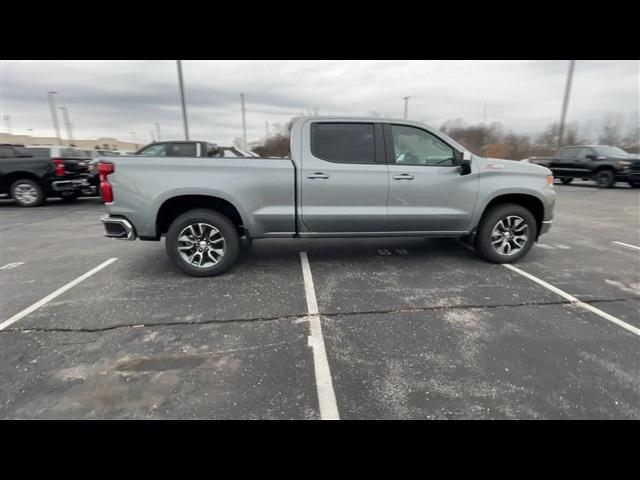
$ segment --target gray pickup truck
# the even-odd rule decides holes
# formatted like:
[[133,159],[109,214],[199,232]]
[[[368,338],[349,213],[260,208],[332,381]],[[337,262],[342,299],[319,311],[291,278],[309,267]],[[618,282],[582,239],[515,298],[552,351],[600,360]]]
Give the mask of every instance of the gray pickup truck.
[[421,236],[460,237],[474,244],[483,257],[494,263],[515,262],[526,254],[541,235],[550,229],[556,196],[551,170],[527,163],[477,157],[445,134],[419,123],[403,120],[331,117],[305,117],[293,119],[290,140],[290,158],[242,158],[121,156],[106,159],[99,164],[102,195],[108,214],[102,217],[106,237],[129,240],[158,240],[165,234],[167,254],[176,266],[192,276],[212,276],[223,272],[234,264],[243,245],[250,245],[252,239],[386,236]]

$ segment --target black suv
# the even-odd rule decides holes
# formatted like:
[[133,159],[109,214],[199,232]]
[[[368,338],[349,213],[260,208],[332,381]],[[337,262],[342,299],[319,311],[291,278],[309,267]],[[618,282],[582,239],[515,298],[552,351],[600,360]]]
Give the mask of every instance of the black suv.
[[587,145],[583,146],[573,146],[560,148],[554,157],[530,157],[529,162],[544,166],[552,170],[554,177],[559,178],[563,184],[569,184],[576,178],[585,180],[593,179],[599,187],[611,187],[618,181],[625,181],[632,187],[636,188],[640,187],[640,159],[629,154],[621,148],[603,145]]

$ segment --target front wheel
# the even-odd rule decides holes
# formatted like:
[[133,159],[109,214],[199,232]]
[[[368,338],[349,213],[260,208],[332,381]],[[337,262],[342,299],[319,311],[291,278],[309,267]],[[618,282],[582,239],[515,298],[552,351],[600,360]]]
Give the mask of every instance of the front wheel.
[[614,173],[610,170],[602,170],[595,174],[594,179],[598,187],[605,188],[611,188],[615,183],[615,177]]
[[537,226],[535,218],[530,211],[520,205],[512,204],[504,204],[493,207],[485,213],[478,228],[476,238],[476,248],[485,259],[493,263],[510,263],[518,261],[531,249],[537,236]]
[[227,217],[215,211],[204,209],[197,209],[186,212],[175,219],[169,228],[166,237],[166,247],[168,255],[174,265],[191,276],[206,277],[220,274],[227,270],[236,262],[240,249],[240,242],[238,232],[236,228]]

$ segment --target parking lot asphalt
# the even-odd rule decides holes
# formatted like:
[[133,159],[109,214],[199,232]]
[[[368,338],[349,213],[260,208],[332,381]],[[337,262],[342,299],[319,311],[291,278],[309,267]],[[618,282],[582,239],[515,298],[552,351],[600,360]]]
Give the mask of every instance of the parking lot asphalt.
[[[556,185],[558,197],[553,228],[514,269],[487,263],[461,242],[454,239],[391,238],[257,241],[228,274],[212,278],[191,278],[175,270],[164,252],[164,242],[123,242],[104,239],[99,218],[104,209],[97,198],[84,198],[70,204],[54,201],[35,209],[18,208],[9,200],[0,200],[0,323],[21,316],[0,332],[0,418],[86,418],[321,419],[322,385],[329,386],[341,419],[576,418],[640,418],[640,336],[631,329],[640,327],[640,190],[627,188],[598,189],[585,181],[570,185]],[[307,252],[328,364],[324,375],[310,329],[309,286],[303,275],[300,252]],[[24,311],[110,259],[116,259],[35,308]],[[562,290],[564,296],[538,282],[542,281]]]

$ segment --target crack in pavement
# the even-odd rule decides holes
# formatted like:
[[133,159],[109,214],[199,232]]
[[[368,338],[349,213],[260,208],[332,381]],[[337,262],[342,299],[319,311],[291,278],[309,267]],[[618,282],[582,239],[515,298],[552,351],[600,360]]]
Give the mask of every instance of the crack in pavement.
[[[27,328],[11,328],[0,331],[0,335],[10,333],[53,332],[86,333],[96,333],[125,328],[143,328],[171,326],[191,326],[217,324],[226,324],[256,322],[264,322],[280,320],[296,320],[305,319],[308,315],[304,313],[281,316],[227,319],[223,320],[216,319],[197,321],[158,322],[144,323],[129,323],[117,324],[96,328],[64,328],[60,327],[48,328],[35,327]],[[456,309],[456,310],[475,309],[510,308],[525,306],[570,305],[574,303],[567,300],[539,302],[535,301],[512,304],[466,305],[438,306],[382,310],[335,312],[320,312],[320,317],[327,317],[336,318],[353,315],[363,315],[423,312]],[[632,300],[628,298],[582,301],[588,304],[599,303],[622,302]]]

